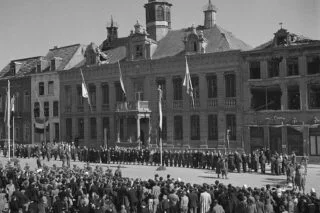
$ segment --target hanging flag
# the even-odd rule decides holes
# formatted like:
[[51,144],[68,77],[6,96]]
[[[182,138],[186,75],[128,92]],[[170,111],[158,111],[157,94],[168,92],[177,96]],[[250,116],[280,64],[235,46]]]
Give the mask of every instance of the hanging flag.
[[124,85],[122,74],[121,69],[120,63],[118,60],[119,74],[121,87],[124,94],[125,95],[126,95],[126,91]]
[[82,70],[81,68],[80,70],[82,78],[82,96],[83,98],[87,98],[90,110],[91,112],[92,110],[92,108],[89,95],[85,81]]
[[191,78],[188,65],[187,58],[186,56],[186,71],[184,79],[183,86],[187,87],[186,88],[186,93],[190,96],[192,100],[192,105],[194,109],[194,104],[193,89]]
[[162,130],[163,117],[162,114],[162,98],[163,94],[160,84],[158,88],[159,96],[159,126],[161,132]]
[[15,110],[15,96],[12,96],[11,101],[11,112],[14,112]]

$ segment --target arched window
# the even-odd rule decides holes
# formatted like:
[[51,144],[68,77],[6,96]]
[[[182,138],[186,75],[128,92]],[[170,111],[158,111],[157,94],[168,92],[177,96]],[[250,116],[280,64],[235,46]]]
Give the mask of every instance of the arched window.
[[161,6],[160,5],[157,9],[156,13],[157,21],[164,21],[164,8]]
[[196,52],[197,52],[197,42],[195,40],[193,43],[193,51]]

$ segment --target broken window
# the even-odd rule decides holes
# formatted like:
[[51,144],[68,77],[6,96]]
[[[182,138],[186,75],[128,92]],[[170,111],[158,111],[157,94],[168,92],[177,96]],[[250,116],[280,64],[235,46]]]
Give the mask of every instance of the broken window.
[[300,93],[299,86],[297,85],[293,85],[295,86],[289,86],[288,89],[288,109],[293,110],[299,110],[300,108]]
[[268,61],[268,77],[270,78],[275,77],[279,77],[280,69],[280,62],[282,61],[282,57],[278,58],[273,58]]
[[310,74],[315,74],[320,73],[320,56],[316,55],[312,55],[314,56],[308,56],[307,59],[307,73]]
[[254,61],[249,63],[251,64],[248,66],[250,66],[249,70],[250,68],[250,79],[260,79],[261,77],[260,66],[260,62],[258,61]]
[[290,76],[299,75],[298,57],[290,57],[292,58],[288,58],[287,61],[287,75]]
[[281,89],[279,86],[275,85],[276,86],[258,87],[251,88],[251,96],[252,94],[251,103],[251,109],[256,110],[254,111],[267,110],[280,110],[281,108],[281,98],[282,94]]
[[320,107],[320,84],[310,84],[308,88],[309,102],[309,109],[319,109]]

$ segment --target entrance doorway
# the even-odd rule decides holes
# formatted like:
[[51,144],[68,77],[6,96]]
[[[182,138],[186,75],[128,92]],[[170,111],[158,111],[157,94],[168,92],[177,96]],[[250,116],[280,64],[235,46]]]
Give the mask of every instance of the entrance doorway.
[[276,153],[274,152],[281,153],[282,151],[282,128],[271,127],[269,128],[270,136],[270,149],[271,153]]

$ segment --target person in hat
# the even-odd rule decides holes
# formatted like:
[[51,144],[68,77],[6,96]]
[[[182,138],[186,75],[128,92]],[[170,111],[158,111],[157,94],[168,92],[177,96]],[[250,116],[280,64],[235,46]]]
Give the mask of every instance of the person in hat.
[[119,165],[118,165],[117,169],[115,171],[114,176],[120,178],[122,178],[122,172],[120,168],[122,167]]

